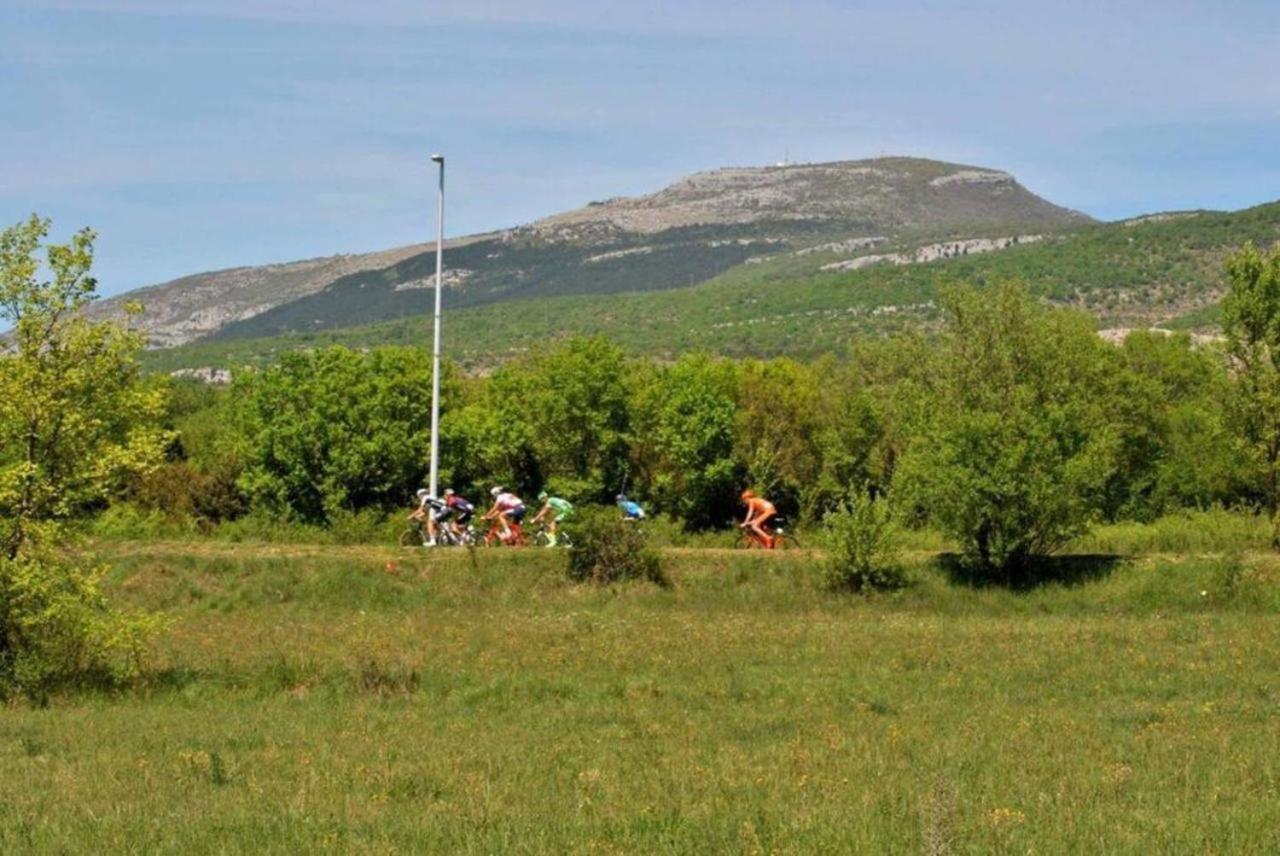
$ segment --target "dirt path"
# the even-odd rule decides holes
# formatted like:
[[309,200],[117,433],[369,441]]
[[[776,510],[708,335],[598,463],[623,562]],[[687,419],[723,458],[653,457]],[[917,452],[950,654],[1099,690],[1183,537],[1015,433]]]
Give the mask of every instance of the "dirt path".
[[[316,557],[385,560],[411,555],[418,557],[428,555],[427,551],[379,545],[330,545],[326,544],[163,540],[146,541],[99,541],[91,544],[93,549],[103,555],[121,558],[139,556],[197,556],[213,558],[311,558]],[[775,552],[716,547],[658,547],[662,554],[677,557],[699,556],[708,558],[751,557],[764,560],[793,556],[817,557],[823,554],[817,550],[791,550]],[[465,552],[454,548],[440,548],[441,555],[453,555]],[[538,548],[525,548],[530,552],[538,552]]]

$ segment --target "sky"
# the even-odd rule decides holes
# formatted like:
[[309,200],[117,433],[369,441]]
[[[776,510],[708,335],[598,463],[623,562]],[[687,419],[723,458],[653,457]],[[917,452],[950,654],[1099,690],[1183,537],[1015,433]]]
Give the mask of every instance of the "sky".
[[1280,198],[1280,21],[1273,0],[1073,0],[838,2],[834,0],[520,0],[0,0],[0,225],[38,212],[53,219],[56,239],[86,225],[98,230],[97,275],[104,295],[204,270],[379,249],[432,239],[435,233],[435,150],[448,157],[446,233],[458,235],[512,226],[598,199],[652,192],[691,172],[723,166],[912,155],[1010,170],[1036,194],[1103,219],[1188,208],[1236,209]]

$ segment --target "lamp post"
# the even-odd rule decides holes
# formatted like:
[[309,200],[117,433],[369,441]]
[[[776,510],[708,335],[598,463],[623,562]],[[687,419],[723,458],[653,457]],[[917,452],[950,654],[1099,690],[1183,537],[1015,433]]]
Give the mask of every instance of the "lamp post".
[[439,166],[438,194],[436,268],[433,343],[432,378],[431,442],[429,489],[431,497],[439,497],[439,414],[441,335],[443,226],[444,218],[444,156],[440,154],[433,154],[430,159]]

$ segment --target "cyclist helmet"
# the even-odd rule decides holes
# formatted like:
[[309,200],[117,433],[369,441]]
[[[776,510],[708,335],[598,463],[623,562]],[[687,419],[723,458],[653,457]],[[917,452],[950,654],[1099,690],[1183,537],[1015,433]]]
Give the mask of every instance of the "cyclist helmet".
[[546,491],[541,491],[538,495],[538,501],[543,502],[547,500],[549,496]]
[[490,494],[491,496],[496,497],[503,493],[503,486],[495,486],[491,489]]
[[756,495],[754,491],[750,489],[747,489],[742,492],[741,497],[742,501],[747,501],[756,497]]
[[428,496],[429,492],[426,488],[417,490],[416,494],[419,499],[421,499]]
[[627,498],[625,494],[620,493],[615,497],[615,501],[620,503],[622,502],[626,502]]
[[454,490],[450,488],[446,488],[443,494],[445,497],[449,497],[455,494]]

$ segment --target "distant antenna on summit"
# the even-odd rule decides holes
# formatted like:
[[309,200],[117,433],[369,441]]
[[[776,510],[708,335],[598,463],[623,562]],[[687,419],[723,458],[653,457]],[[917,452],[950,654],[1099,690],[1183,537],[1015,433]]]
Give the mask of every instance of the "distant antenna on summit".
[[787,167],[791,165],[789,154],[789,148],[784,151],[784,156],[783,160],[776,163],[776,167]]

